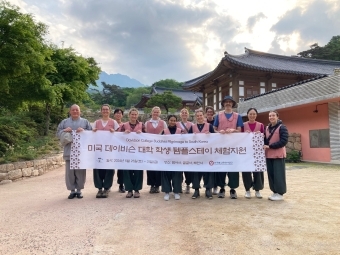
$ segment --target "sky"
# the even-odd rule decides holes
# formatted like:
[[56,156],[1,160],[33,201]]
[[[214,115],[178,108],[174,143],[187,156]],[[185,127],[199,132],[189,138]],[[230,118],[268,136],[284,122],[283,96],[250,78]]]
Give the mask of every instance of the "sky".
[[8,0],[12,4],[18,6],[23,13],[32,13],[36,21],[45,23],[49,28],[48,40],[60,47],[71,47],[85,57],[94,57],[99,64],[102,70],[109,74],[120,73],[131,77],[146,85],[150,85],[162,79],[174,79],[181,82],[193,79],[213,70],[220,61],[226,50],[229,54],[236,55],[244,54],[245,47],[254,50],[283,55],[295,55],[301,51],[308,50],[310,45],[317,42],[321,47],[328,43],[333,36],[340,34],[340,0],[239,0],[235,1],[225,0]]

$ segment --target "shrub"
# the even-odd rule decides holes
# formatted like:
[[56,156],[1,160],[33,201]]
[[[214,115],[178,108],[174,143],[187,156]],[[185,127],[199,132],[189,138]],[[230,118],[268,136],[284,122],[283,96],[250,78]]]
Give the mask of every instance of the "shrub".
[[296,163],[301,162],[301,155],[299,151],[293,150],[289,152],[287,152],[286,160],[287,162]]

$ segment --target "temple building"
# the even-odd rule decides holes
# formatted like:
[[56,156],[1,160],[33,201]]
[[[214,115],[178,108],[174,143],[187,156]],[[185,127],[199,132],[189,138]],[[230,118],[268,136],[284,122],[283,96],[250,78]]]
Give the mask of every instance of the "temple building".
[[283,56],[246,49],[244,54],[235,56],[227,53],[214,70],[208,73],[184,83],[184,89],[203,93],[203,106],[211,105],[217,111],[221,109],[220,103],[224,96],[229,95],[233,97],[238,104],[235,110],[247,120],[247,110],[251,107],[255,107],[259,113],[256,120],[268,125],[268,111],[273,110],[279,111],[279,117],[288,128],[289,133],[299,134],[299,143],[293,144],[294,148],[300,152],[304,161],[340,163],[340,61],[334,61],[302,58],[295,56]]

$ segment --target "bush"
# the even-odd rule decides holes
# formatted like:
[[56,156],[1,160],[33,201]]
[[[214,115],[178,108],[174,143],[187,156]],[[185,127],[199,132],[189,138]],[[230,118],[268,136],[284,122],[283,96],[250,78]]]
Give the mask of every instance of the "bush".
[[296,163],[301,162],[301,155],[299,151],[293,150],[289,152],[287,152],[286,159],[287,162]]

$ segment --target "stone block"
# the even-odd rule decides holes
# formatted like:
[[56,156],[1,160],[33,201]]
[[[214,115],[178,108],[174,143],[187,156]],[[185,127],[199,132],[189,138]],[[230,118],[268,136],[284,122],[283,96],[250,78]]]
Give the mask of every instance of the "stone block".
[[34,162],[32,161],[26,161],[27,168],[28,167],[33,167],[34,166]]
[[14,169],[18,169],[27,168],[27,166],[26,162],[15,162],[14,164],[13,162],[14,168]]
[[300,151],[301,151],[302,147],[301,143],[297,142],[295,142],[294,145],[294,149]]
[[35,167],[40,166],[46,164],[46,160],[44,159],[40,159],[42,160],[34,160],[34,165]]
[[293,136],[289,136],[288,139],[289,142],[295,142],[295,139],[297,139]]
[[45,172],[43,168],[39,168],[38,170],[39,174],[39,176],[44,174]]
[[0,166],[0,173],[7,173],[8,172],[7,169],[7,164],[3,164],[1,165]]
[[288,142],[286,146],[286,148],[293,149],[294,147],[294,143],[290,142]]
[[6,164],[7,172],[8,172],[15,169],[13,164]]
[[8,179],[13,180],[18,179],[22,177],[22,173],[21,169],[15,169],[17,170],[13,170],[8,172]]
[[39,175],[39,171],[37,170],[33,170],[32,172],[32,176],[38,176]]
[[0,173],[0,181],[5,180],[9,179],[8,178],[8,173]]
[[286,148],[286,153],[288,153],[292,151],[292,149],[287,147]]
[[2,180],[1,182],[0,180],[0,185],[2,185],[12,183],[12,180]]
[[296,137],[295,140],[297,142],[301,142],[301,137]]
[[30,168],[24,168],[22,169],[22,173],[23,177],[27,177],[32,175],[32,172],[34,168],[32,167],[28,167]]

